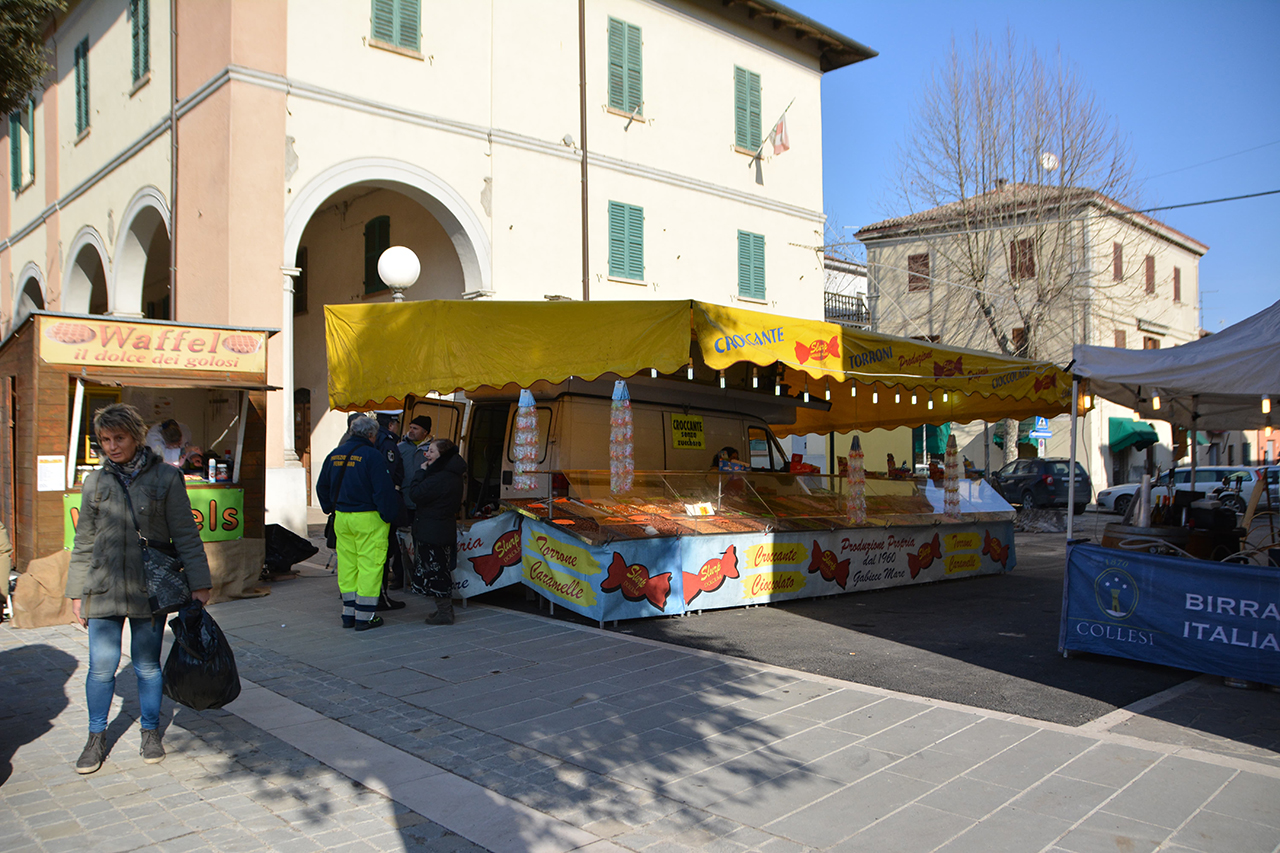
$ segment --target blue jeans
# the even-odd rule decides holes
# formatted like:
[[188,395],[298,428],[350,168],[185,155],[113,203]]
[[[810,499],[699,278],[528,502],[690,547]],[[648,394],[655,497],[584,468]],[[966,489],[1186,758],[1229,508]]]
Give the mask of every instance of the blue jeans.
[[[122,633],[125,617],[88,618],[89,652],[89,669],[86,681],[86,693],[89,715],[89,732],[94,733],[106,731],[116,674],[121,658]],[[143,729],[158,728],[162,694],[162,675],[159,660],[165,622],[146,618],[130,618],[132,665],[136,675],[141,712],[140,724]]]

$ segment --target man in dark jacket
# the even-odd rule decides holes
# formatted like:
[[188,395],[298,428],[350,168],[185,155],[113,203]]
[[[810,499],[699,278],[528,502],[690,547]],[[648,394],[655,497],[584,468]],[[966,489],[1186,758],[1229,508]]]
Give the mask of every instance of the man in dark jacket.
[[[416,558],[411,529],[415,506],[409,493],[409,486],[416,471],[422,466],[431,435],[432,420],[429,416],[421,415],[414,418],[404,432],[404,438],[397,447],[402,462],[403,478],[401,485],[401,497],[406,510],[402,515],[397,528],[393,532],[395,542],[393,546],[399,553],[404,570],[411,573]],[[391,588],[403,588],[396,585]]]
[[326,458],[318,478],[316,494],[325,513],[335,513],[339,589],[343,600],[342,625],[362,631],[381,626],[384,622],[375,614],[380,594],[389,538],[390,523],[396,519],[400,504],[385,455],[373,446],[379,427],[373,418],[361,417],[352,422],[349,429],[351,437]]
[[[408,523],[408,518],[404,492],[405,480],[404,469],[398,447],[399,437],[391,428],[393,421],[390,416],[378,414],[379,429],[374,442],[376,448],[386,456],[387,462],[397,494],[399,509],[396,519],[392,521],[388,537],[388,546],[387,569],[390,576],[389,589],[402,589],[404,585],[404,566],[395,536],[397,528]],[[379,610],[397,609],[401,602],[393,602],[387,599],[384,592],[382,605]]]

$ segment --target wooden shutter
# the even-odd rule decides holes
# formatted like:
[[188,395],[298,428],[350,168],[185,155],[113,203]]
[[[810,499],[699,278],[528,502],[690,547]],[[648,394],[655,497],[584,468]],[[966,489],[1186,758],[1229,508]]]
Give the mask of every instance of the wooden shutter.
[[928,291],[931,283],[930,272],[930,257],[928,253],[908,255],[908,291]]
[[764,235],[739,230],[738,235],[739,297],[764,300],[766,295],[764,266]]
[[642,64],[641,31],[638,26],[626,24],[626,93],[623,109],[629,113],[640,107],[642,103]]
[[1120,282],[1123,278],[1123,245],[1117,242],[1113,244],[1113,279]]
[[1011,341],[1013,348],[1013,354],[1017,356],[1026,356],[1028,347],[1028,337],[1025,327],[1014,327],[1011,331]]
[[627,278],[635,280],[643,280],[644,276],[643,249],[643,207],[627,205]]
[[761,104],[759,75],[742,68],[735,66],[735,143],[738,147],[754,151],[760,147],[761,137]]
[[1015,280],[1034,278],[1036,274],[1035,268],[1034,241],[1033,237],[1011,241],[1010,248],[1009,264],[1011,277]]
[[1117,348],[1127,348],[1126,331],[1121,329],[1116,329],[1114,332],[1114,346]]
[[22,156],[21,143],[20,112],[16,111],[9,115],[9,130],[11,157],[11,188],[15,193],[22,188]]
[[371,34],[373,39],[389,44],[395,44],[396,0],[372,0],[372,29]]
[[625,278],[627,271],[627,222],[626,205],[618,202],[609,201],[609,276],[614,277]]
[[132,79],[136,84],[149,70],[149,0],[130,0],[131,29],[132,41]]
[[421,24],[420,9],[420,0],[397,0],[396,28],[397,30],[395,43],[400,47],[416,51],[420,49]]
[[608,107],[625,112],[625,84],[626,72],[625,65],[626,43],[626,23],[610,17],[609,21],[608,42]]
[[1151,255],[1147,255],[1145,259],[1145,283],[1146,293],[1150,294],[1155,292],[1155,258]]
[[378,273],[377,266],[380,256],[390,245],[390,216],[379,216],[369,221],[365,228],[365,293],[370,294],[386,290],[387,286]]
[[1176,267],[1173,270],[1172,290],[1173,288],[1173,302],[1181,302],[1181,291],[1180,268]]
[[89,128],[89,87],[87,57],[89,45],[87,37],[75,49],[76,114],[76,127],[78,136]]

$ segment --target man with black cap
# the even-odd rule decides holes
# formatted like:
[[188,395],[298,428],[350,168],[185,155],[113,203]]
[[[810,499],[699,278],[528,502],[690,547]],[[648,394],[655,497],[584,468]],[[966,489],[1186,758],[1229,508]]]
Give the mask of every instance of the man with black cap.
[[[420,469],[425,461],[425,454],[431,438],[432,418],[421,414],[413,419],[405,431],[405,438],[398,446],[399,455],[403,466],[403,484],[410,482],[415,472]],[[401,494],[403,502],[407,510],[407,521],[395,531],[395,538],[398,543],[403,567],[413,566],[414,544],[412,536],[412,522],[415,506],[408,494],[407,488],[402,488]],[[403,574],[397,584],[393,584],[393,588],[398,589],[403,588]]]

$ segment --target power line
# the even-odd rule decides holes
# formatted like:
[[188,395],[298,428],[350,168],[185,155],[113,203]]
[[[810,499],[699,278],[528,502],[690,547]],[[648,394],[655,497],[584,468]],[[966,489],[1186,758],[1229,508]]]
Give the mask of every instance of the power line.
[[1280,144],[1280,140],[1276,140],[1271,142],[1266,143],[1246,149],[1191,165],[1148,176],[1148,180],[1173,174],[1216,162],[1278,144]]
[[[1236,196],[1165,206],[1149,208],[1141,210],[1127,211],[1131,213],[1144,213],[1190,207],[1266,196],[1280,194],[1280,189]],[[1122,212],[1109,212],[1103,215],[1116,216],[1126,215]]]

